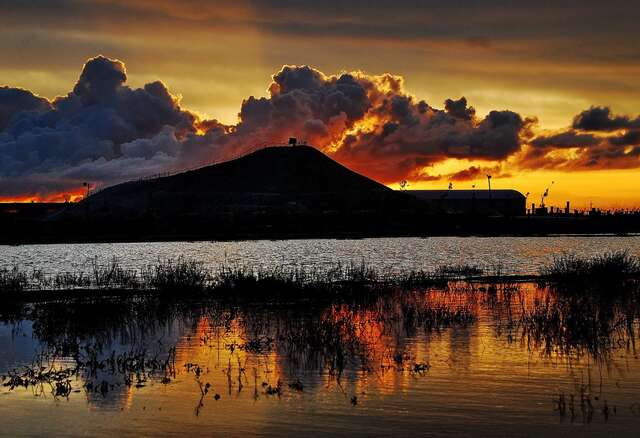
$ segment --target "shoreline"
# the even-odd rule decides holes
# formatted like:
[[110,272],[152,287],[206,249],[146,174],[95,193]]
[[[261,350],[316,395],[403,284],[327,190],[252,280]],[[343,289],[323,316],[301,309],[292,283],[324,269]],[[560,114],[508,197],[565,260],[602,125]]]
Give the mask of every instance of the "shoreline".
[[376,239],[411,238],[427,239],[435,237],[474,238],[511,237],[517,238],[558,237],[570,236],[581,237],[633,237],[640,236],[640,228],[632,231],[600,231],[585,232],[579,231],[573,232],[522,232],[518,233],[510,232],[502,233],[490,232],[430,233],[358,233],[354,232],[336,233],[259,233],[253,234],[247,233],[235,234],[191,235],[187,234],[174,235],[114,236],[79,236],[72,238],[68,237],[38,237],[11,239],[0,235],[0,246],[52,245],[59,244],[125,243],[164,242],[235,242],[258,241],[329,240],[353,240]]

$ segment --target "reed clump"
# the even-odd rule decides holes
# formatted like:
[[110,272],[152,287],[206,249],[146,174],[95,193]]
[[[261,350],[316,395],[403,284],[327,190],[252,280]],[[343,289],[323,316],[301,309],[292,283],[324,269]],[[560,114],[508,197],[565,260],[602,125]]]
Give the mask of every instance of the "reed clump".
[[[135,289],[140,286],[137,271],[132,269],[125,269],[120,263],[118,259],[114,257],[107,265],[100,265],[96,256],[92,261],[92,269],[94,285],[99,288],[112,288]],[[76,280],[82,281],[84,279],[81,278]]]
[[540,270],[540,274],[544,279],[559,283],[584,283],[609,284],[640,276],[640,259],[624,251],[608,252],[588,258],[580,257],[574,254],[566,254],[554,257],[552,262]]
[[483,275],[484,271],[476,265],[457,264],[455,265],[442,265],[436,268],[435,273],[436,277],[452,277],[459,278],[479,276]]
[[178,291],[187,292],[195,292],[202,291],[208,286],[210,274],[205,268],[202,263],[192,260],[188,260],[183,258],[179,258],[175,260],[169,259],[165,261],[159,260],[157,264],[150,266],[143,270],[142,274],[143,284],[146,289],[151,289],[163,292],[174,292]]
[[28,280],[27,275],[23,272],[19,271],[17,267],[10,269],[0,269],[0,290],[12,293],[21,292],[25,290],[28,286]]

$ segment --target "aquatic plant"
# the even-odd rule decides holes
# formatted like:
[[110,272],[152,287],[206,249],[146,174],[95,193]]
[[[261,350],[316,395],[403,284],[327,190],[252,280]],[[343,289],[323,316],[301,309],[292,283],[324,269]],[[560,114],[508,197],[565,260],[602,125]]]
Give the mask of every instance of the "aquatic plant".
[[0,269],[0,290],[8,292],[21,292],[25,290],[28,286],[28,282],[27,275],[16,267],[10,269]]
[[[458,282],[464,283],[466,288],[479,281],[486,281],[486,291],[493,293],[515,291],[523,279],[494,273],[487,276],[481,267],[464,264],[440,266],[433,270],[381,270],[365,262],[336,263],[327,267],[309,267],[297,265],[284,265],[271,267],[224,264],[213,269],[196,260],[181,257],[177,259],[161,260],[140,270],[124,268],[118,259],[114,258],[104,265],[93,259],[89,273],[68,271],[48,274],[36,269],[29,276],[17,268],[0,270],[0,292],[10,293],[8,299],[29,299],[29,294],[55,291],[58,297],[65,298],[65,292],[81,291],[85,289],[99,289],[104,294],[122,294],[135,290],[137,294],[158,292],[176,297],[195,293],[222,296],[269,298],[273,301],[294,299],[319,298],[327,299],[332,296],[363,296],[385,293],[397,288],[408,290],[434,286],[448,288]],[[570,254],[555,257],[551,263],[541,269],[539,275],[526,278],[559,285],[582,284],[591,288],[600,285],[613,285],[627,279],[640,279],[640,258],[629,255],[625,250],[586,258]]]
[[457,264],[455,265],[442,265],[437,267],[435,271],[436,276],[450,277],[461,278],[467,277],[478,276],[482,275],[485,271],[476,265]]
[[545,279],[560,283],[612,283],[633,277],[640,276],[640,259],[629,254],[625,249],[621,251],[609,252],[588,258],[583,258],[571,253],[555,256],[551,262],[540,270],[540,275]]
[[188,260],[181,257],[176,260],[170,259],[164,260],[159,260],[157,264],[150,266],[143,270],[142,275],[143,283],[146,288],[153,289],[163,292],[195,292],[204,290],[207,286],[210,275],[201,263],[194,260]]
[[98,259],[96,256],[92,261],[92,269],[94,285],[99,288],[115,288],[117,287],[127,289],[138,288],[139,284],[138,275],[136,270],[123,268],[117,258],[113,257],[107,265],[102,265],[98,263]]

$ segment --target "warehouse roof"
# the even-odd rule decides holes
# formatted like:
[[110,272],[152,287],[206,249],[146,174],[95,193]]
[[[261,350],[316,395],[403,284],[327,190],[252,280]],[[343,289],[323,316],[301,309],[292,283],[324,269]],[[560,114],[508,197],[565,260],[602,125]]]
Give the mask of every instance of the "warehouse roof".
[[[424,200],[455,200],[490,199],[489,190],[408,190],[405,192]],[[502,189],[498,190],[491,190],[491,199],[498,200],[524,200],[525,196],[516,190],[510,189]]]

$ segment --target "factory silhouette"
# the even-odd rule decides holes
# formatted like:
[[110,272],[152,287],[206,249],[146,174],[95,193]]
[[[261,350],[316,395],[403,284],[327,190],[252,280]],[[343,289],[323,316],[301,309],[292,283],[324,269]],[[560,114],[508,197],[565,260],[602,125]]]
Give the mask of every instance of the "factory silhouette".
[[568,201],[564,209],[545,206],[548,189],[542,195],[540,204],[527,207],[528,196],[514,190],[491,190],[491,176],[487,175],[488,189],[454,190],[451,183],[448,190],[408,190],[407,184],[401,184],[401,190],[394,190],[348,169],[317,150],[292,138],[287,145],[260,147],[237,158],[174,174],[157,175],[96,190],[86,182],[87,197],[79,203],[39,204],[4,204],[0,206],[0,241],[6,243],[92,241],[234,239],[316,237],[352,238],[371,236],[493,235],[502,234],[525,235],[555,233],[623,233],[640,231],[638,213],[619,214],[571,211]]

